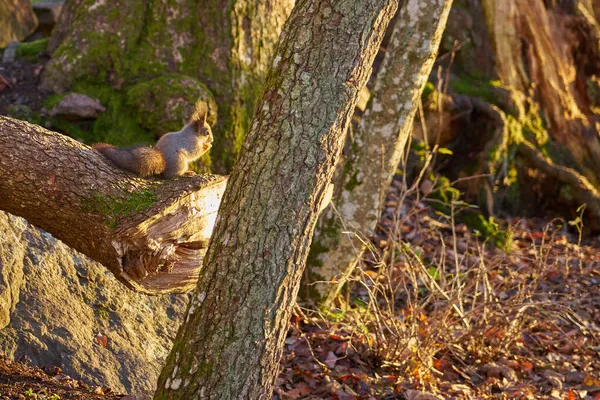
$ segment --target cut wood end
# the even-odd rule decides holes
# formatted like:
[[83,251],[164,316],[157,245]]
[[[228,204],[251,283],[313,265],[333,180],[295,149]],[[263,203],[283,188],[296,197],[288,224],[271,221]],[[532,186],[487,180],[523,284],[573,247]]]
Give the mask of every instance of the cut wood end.
[[148,218],[134,224],[120,227],[112,244],[120,258],[121,272],[119,279],[134,290],[149,294],[183,293],[190,291],[195,287],[212,232],[215,224],[218,210],[227,182],[225,178],[218,180],[212,180],[208,186],[186,193],[170,204]]

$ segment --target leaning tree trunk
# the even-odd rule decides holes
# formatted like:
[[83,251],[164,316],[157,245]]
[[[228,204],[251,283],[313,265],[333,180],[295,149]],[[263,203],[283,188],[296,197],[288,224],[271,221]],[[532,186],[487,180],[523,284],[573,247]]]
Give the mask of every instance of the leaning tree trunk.
[[595,75],[600,73],[600,49],[598,44],[600,39],[598,25],[588,6],[577,0],[568,0],[549,4],[542,0],[482,0],[492,43],[495,49],[497,71],[503,86],[517,93],[512,97],[517,107],[520,121],[526,120],[532,109],[527,102],[538,103],[545,118],[545,127],[550,137],[538,134],[525,137],[537,147],[548,149],[551,141],[560,148],[561,158],[553,157],[556,162],[573,166],[595,185],[600,184],[600,138],[597,122],[600,120],[593,110],[595,100],[588,89],[599,90],[598,79]]
[[358,2],[333,2],[326,0],[305,0],[298,2],[285,26],[264,94],[259,104],[237,164],[229,180],[202,272],[185,321],[180,330],[159,381],[156,399],[270,399],[291,314],[320,206],[325,199],[327,185],[332,176],[360,90],[369,77],[372,63],[386,28],[398,5],[398,0],[371,0]]
[[[72,90],[100,98],[107,104],[111,118],[106,118],[96,130],[109,129],[128,129],[139,122],[143,128],[160,135],[161,118],[148,118],[163,113],[163,120],[173,119],[173,115],[183,114],[182,103],[195,103],[195,98],[205,85],[214,93],[219,107],[219,119],[214,130],[215,141],[211,156],[214,162],[213,170],[228,172],[237,156],[281,29],[293,4],[293,0],[186,0],[175,2],[163,0],[124,0],[118,1],[68,0],[55,29],[48,47],[53,56],[43,71],[42,86],[60,93]],[[107,91],[115,92],[109,98]]]
[[370,106],[365,112],[349,146],[350,152],[337,179],[333,206],[321,216],[311,250],[309,269],[309,281],[319,282],[311,285],[317,298],[334,297],[337,289],[341,286],[363,252],[364,244],[363,236],[368,237],[372,235],[379,217],[385,195],[400,161],[408,138],[412,130],[412,125],[420,96],[433,65],[451,6],[452,0],[409,0],[401,10],[397,21],[380,70],[377,76]]
[[111,165],[96,151],[70,138],[22,121],[0,116],[0,209],[25,218],[33,224],[45,230],[75,249],[103,264],[123,283],[133,290],[154,294],[190,291],[196,284],[200,268],[216,218],[220,200],[226,185],[226,177],[211,175],[165,180],[140,179]]

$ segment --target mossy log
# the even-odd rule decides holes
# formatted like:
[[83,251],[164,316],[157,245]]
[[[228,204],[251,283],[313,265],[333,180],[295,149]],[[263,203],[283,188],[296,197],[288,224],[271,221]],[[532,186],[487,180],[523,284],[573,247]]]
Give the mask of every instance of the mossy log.
[[94,150],[68,137],[22,121],[0,116],[0,209],[25,218],[75,249],[103,264],[123,283],[131,289],[150,294],[186,292],[195,286],[228,178],[216,175],[204,175],[174,179],[142,179],[115,167]]

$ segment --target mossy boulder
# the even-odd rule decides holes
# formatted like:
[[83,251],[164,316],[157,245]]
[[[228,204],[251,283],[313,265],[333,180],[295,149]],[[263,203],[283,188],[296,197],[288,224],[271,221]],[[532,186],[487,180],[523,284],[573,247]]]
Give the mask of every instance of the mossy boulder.
[[194,104],[199,100],[205,101],[209,107],[208,123],[212,126],[217,122],[217,105],[212,94],[205,85],[193,78],[179,74],[169,74],[151,80],[142,82],[130,87],[126,91],[126,103],[138,112],[140,125],[157,137],[166,132],[177,131],[183,127],[194,110]]

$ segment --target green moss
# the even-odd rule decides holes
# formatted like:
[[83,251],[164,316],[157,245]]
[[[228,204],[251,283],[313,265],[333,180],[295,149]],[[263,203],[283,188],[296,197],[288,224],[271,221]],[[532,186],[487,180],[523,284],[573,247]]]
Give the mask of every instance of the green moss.
[[43,120],[40,114],[31,110],[27,105],[10,105],[7,109],[7,115],[11,117],[29,122],[38,125],[43,125]]
[[[155,97],[149,101],[157,104],[169,98],[169,93],[181,89],[175,85],[151,86],[156,83],[166,71],[177,72],[207,84],[218,100],[220,109],[219,120],[213,128],[215,140],[211,154],[212,159],[205,157],[196,167],[201,170],[212,168],[221,173],[228,173],[234,165],[249,127],[255,104],[261,90],[260,79],[253,70],[248,69],[242,78],[235,79],[246,66],[222,50],[236,41],[233,35],[244,35],[243,29],[233,29],[222,16],[230,16],[235,2],[225,2],[227,8],[223,9],[223,2],[207,2],[199,8],[198,3],[190,0],[157,2],[150,8],[139,2],[133,2],[117,7],[109,3],[97,7],[90,13],[91,0],[83,0],[75,14],[73,32],[85,32],[84,47],[69,36],[55,52],[45,74],[48,85],[58,91],[72,90],[87,94],[93,91],[76,89],[77,86],[107,87],[114,94],[123,88],[117,96],[96,96],[107,109],[84,140],[91,142],[102,140],[118,145],[149,141],[148,131],[156,137],[160,133],[181,129],[179,124],[171,123],[178,118],[165,120],[160,113],[146,113],[140,98],[152,93]],[[96,21],[102,21],[106,27],[118,26],[118,36],[111,29],[96,29]],[[168,14],[177,22],[165,25],[164,18]],[[129,15],[128,24],[115,24],[122,19],[122,15]],[[175,105],[174,113],[186,120],[184,113]],[[256,43],[252,54],[257,54],[262,43]],[[186,95],[181,97],[193,104],[196,100]],[[253,14],[249,5],[242,12]],[[247,82],[238,88],[236,82]],[[198,24],[200,13],[203,24]]]
[[358,145],[355,141],[351,145],[350,157],[345,160],[343,168],[343,178],[345,182],[344,186],[345,190],[352,191],[358,186],[363,183],[358,178],[358,172],[355,168],[355,163],[352,157],[353,154],[358,154],[359,150]]
[[[315,237],[311,244],[306,264],[306,275],[304,281],[307,284],[313,282],[323,281],[324,277],[318,274],[317,271],[320,267],[323,267],[323,263],[319,256],[328,252],[332,246],[334,248],[339,244],[342,227],[338,217],[334,217],[329,219],[323,218],[318,228],[319,232],[318,241]],[[300,290],[299,295],[302,297],[308,296],[308,298],[319,301],[321,298],[321,294],[317,292],[315,285],[307,285],[308,293],[304,290]]]
[[109,218],[109,226],[112,230],[117,226],[121,218],[134,214],[151,206],[156,201],[156,197],[153,191],[146,189],[145,190],[133,192],[126,198],[110,198],[99,195],[95,195],[85,200],[82,205],[82,211],[87,212],[98,212]]
[[187,121],[193,109],[194,104],[199,100],[207,102],[210,110],[207,122],[211,125],[215,125],[217,118],[217,106],[212,94],[205,85],[193,78],[180,74],[167,74],[151,80],[141,82],[126,89],[126,99],[128,107],[136,111],[140,125],[157,136],[163,133],[180,130]]
[[502,87],[501,86],[500,82],[496,80],[487,80],[470,76],[461,75],[455,78],[450,81],[450,88],[457,93],[466,95],[472,97],[478,97],[493,105],[498,103],[494,89]]
[[19,44],[16,50],[16,56],[23,57],[32,57],[36,56],[46,49],[48,43],[48,39],[47,38],[29,42],[23,42]]
[[427,82],[424,87],[422,93],[422,103],[425,104],[429,101],[430,97],[436,92],[436,89],[432,82]]
[[82,83],[78,83],[74,88],[74,92],[85,94],[91,97],[99,99],[101,103],[108,109],[98,117],[91,126],[91,131],[87,132],[83,138],[87,143],[106,142],[120,146],[128,146],[133,144],[148,143],[154,143],[152,135],[141,126],[139,122],[139,116],[133,108],[127,103],[126,98],[123,92],[104,85],[98,85]]
[[198,370],[198,374],[196,375],[203,377],[208,377],[212,376],[213,372],[213,368],[211,364],[205,362],[201,362],[199,365]]
[[56,94],[52,95],[45,99],[44,103],[44,107],[48,110],[52,110],[55,106],[59,104],[62,99],[68,95],[68,93],[63,93],[61,94]]

